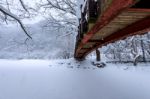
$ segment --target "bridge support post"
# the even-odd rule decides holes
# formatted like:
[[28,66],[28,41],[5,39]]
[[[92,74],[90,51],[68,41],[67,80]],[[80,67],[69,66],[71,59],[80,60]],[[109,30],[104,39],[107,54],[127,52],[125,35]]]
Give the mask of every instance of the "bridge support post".
[[96,51],[96,61],[101,61],[100,52],[97,48]]

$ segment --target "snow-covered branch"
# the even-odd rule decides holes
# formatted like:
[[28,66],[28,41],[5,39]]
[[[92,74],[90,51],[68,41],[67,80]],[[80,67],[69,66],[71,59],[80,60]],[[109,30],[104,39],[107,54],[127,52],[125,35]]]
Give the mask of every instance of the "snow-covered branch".
[[4,8],[4,7],[0,5],[0,11],[5,15],[10,17],[14,19],[18,22],[22,29],[28,37],[32,39],[32,38],[28,33],[23,24],[19,18],[20,17],[18,17],[14,14],[12,13],[8,10]]
[[[70,13],[72,15],[76,16],[76,12],[75,7],[74,9],[75,3],[72,3],[72,1],[70,0],[57,0],[51,1],[53,0],[47,0],[48,3],[45,5],[49,6],[46,8],[54,8],[61,11],[68,13]],[[73,6],[72,4],[73,4],[74,4]]]
[[19,0],[23,8],[26,12],[29,12],[25,5],[23,0]]

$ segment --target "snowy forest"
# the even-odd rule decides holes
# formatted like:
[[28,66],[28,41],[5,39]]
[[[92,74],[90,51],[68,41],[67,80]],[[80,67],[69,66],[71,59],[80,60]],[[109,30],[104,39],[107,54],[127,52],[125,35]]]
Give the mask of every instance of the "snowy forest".
[[[0,99],[150,99],[150,44],[150,32],[144,32],[149,30],[150,14],[150,0],[5,0],[0,0]],[[134,6],[131,9],[131,4],[135,5],[140,2],[145,7],[142,11]],[[114,23],[116,19],[122,22],[123,19],[123,25]],[[98,12],[99,9],[108,8],[108,9],[101,13]],[[90,11],[94,17],[90,24]],[[101,3],[107,5],[100,7],[101,1],[104,1]],[[126,33],[131,31],[133,29],[132,33]],[[92,3],[97,6],[92,6]],[[141,34],[139,35],[133,35],[135,34]],[[89,11],[91,6],[91,10]],[[83,31],[85,27],[85,31]]]
[[[0,58],[3,59],[54,59],[71,58],[74,54],[74,50],[76,39],[78,23],[78,19],[80,16],[80,10],[79,12],[80,5],[84,1],[68,0],[38,0],[34,1],[26,0],[0,0],[0,26],[1,24],[0,31]],[[139,61],[150,61],[150,33],[146,33],[145,35],[138,35],[131,37],[129,37],[123,40],[115,42],[101,48],[100,49],[103,54],[103,56],[109,60],[114,61],[133,61],[138,58]]]
[[48,0],[38,0],[34,1],[26,0],[1,0],[0,3],[0,26],[1,24],[0,32],[0,58],[5,59],[9,58],[10,59],[22,59],[27,58],[32,59],[37,59],[66,58],[73,57],[74,45],[74,38],[76,34],[77,20],[76,10],[77,8],[77,4],[75,0],[62,0],[60,1],[56,0],[52,1]]

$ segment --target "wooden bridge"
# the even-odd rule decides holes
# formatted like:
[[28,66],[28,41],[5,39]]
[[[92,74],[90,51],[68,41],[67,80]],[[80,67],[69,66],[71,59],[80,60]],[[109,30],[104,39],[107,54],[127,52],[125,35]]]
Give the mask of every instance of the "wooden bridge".
[[109,43],[116,42],[114,41],[120,40],[132,35],[139,34],[147,33],[150,29],[150,0],[84,0],[84,4],[82,5],[81,6],[81,17],[79,20],[78,34],[76,38],[76,42],[75,51],[74,57],[78,60],[82,60],[83,59],[90,53],[98,48],[103,46]]

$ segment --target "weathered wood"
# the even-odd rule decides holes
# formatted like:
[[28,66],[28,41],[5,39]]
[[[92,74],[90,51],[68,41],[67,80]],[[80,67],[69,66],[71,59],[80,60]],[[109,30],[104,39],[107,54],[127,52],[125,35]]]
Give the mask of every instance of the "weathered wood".
[[94,34],[106,25],[113,19],[122,11],[124,10],[135,1],[133,0],[113,0],[113,1],[109,7],[108,10],[104,11],[106,12],[102,14],[101,17],[98,18],[100,18],[96,23],[87,34],[86,32],[87,35],[84,36],[81,42],[78,46],[76,50],[75,51],[75,57],[78,56],[78,52],[81,50],[84,45]]
[[150,21],[150,16],[146,18],[130,25],[127,27],[119,31],[118,31],[115,33],[111,35],[104,39],[104,40],[103,44],[99,43],[99,45],[92,49],[87,51],[88,52],[84,53],[85,54],[81,56],[84,57],[90,53],[91,52],[100,47],[102,47],[102,46],[107,44],[110,43],[114,42],[118,40],[124,39],[126,37],[131,36],[137,34],[147,33],[147,31],[150,31],[150,23],[149,25]]
[[[138,8],[128,8],[132,5],[136,3],[136,1],[134,0],[113,0],[109,6],[103,13],[99,18],[95,24],[90,27],[90,29],[82,39],[81,42],[76,49],[75,54],[75,58],[78,58],[80,55],[80,58],[83,58],[91,52],[102,46],[115,41],[126,38],[127,37],[132,35],[139,34],[146,32],[150,30],[150,9]],[[79,55],[80,52],[84,50],[82,49],[86,49],[83,53]]]

